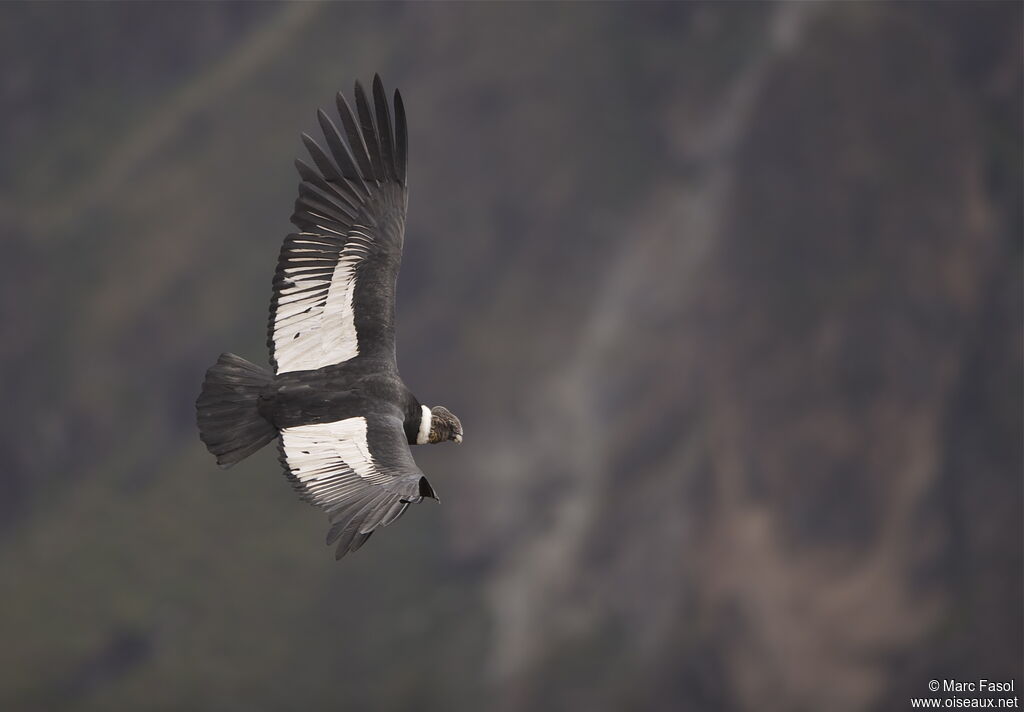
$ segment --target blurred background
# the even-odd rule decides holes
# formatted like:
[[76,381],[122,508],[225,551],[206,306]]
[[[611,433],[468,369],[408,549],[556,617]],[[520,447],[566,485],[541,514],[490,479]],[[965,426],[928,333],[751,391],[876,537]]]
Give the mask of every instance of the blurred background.
[[[0,704],[2,710],[900,710],[934,678],[1022,679],[1022,4],[949,2],[901,4],[15,4],[0,5],[0,196],[3,395],[0,496]],[[205,368],[227,349],[263,364],[270,281],[296,193],[300,131],[315,133],[315,109],[377,72],[403,92],[410,121],[410,207],[398,309],[401,373],[423,402],[448,405],[465,423],[465,445],[415,450],[444,504],[423,503],[340,564],[323,545],[327,518],[295,497],[270,448],[222,473],[196,437],[193,406]]]

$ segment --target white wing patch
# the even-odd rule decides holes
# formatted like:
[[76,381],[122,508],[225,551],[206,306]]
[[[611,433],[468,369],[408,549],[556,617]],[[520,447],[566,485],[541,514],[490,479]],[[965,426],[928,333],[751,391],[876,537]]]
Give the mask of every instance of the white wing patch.
[[[437,498],[409,454],[402,422],[397,417],[374,420],[359,416],[329,423],[297,426],[280,430],[280,449],[287,476],[305,500],[325,510],[333,524],[326,538],[328,546],[337,543],[336,558],[359,548],[376,528],[389,525],[402,515],[410,504],[421,501],[425,494]],[[370,449],[367,436],[370,431],[374,436],[374,447],[381,448],[377,459]]]
[[318,504],[340,500],[369,484],[384,484],[391,480],[392,476],[379,470],[369,450],[367,439],[367,423],[365,417],[356,417],[330,423],[314,424],[286,428],[281,431],[282,445],[289,469],[295,479]]
[[[345,361],[357,356],[359,352],[353,300],[357,276],[357,266],[368,253],[371,240],[369,228],[355,224],[344,237],[332,229],[317,225],[325,234],[300,233],[293,242],[287,264],[282,271],[287,283],[280,285],[273,330],[274,354],[279,373],[320,368]],[[330,258],[330,253],[324,249],[339,236],[346,240],[332,269],[322,263]]]

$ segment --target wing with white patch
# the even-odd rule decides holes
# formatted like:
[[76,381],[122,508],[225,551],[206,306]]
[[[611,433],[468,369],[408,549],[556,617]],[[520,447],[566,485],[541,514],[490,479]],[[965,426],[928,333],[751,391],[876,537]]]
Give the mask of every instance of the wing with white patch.
[[281,430],[279,444],[281,461],[292,484],[305,500],[325,510],[333,525],[327,536],[327,545],[337,542],[336,559],[359,548],[377,527],[388,525],[403,514],[408,505],[436,495],[411,456],[401,421],[394,417],[364,417],[360,416],[333,422],[298,426]]
[[287,236],[281,251],[274,280],[268,339],[271,361],[277,373],[317,369],[364,355],[395,360],[394,314],[396,285],[402,254],[407,196],[407,128],[400,93],[394,95],[395,122],[393,128],[389,104],[379,77],[375,77],[373,88],[373,109],[360,83],[355,84],[356,113],[339,92],[336,102],[346,138],[322,110],[318,115],[330,155],[305,133],[302,138],[316,167],[295,161],[302,180],[291,220],[302,232]]

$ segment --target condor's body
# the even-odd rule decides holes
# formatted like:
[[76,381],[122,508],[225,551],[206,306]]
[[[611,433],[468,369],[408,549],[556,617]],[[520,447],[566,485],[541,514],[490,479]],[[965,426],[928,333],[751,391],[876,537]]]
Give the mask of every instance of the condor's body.
[[397,372],[390,369],[386,363],[355,359],[342,365],[311,371],[281,373],[260,392],[259,413],[278,429],[336,421],[367,414],[384,415],[401,419],[408,444],[417,444],[418,435],[424,416],[422,405],[400,378]]
[[302,137],[316,168],[296,160],[301,182],[291,221],[301,230],[285,239],[274,278],[268,334],[272,373],[234,354],[224,354],[208,371],[196,406],[201,438],[222,467],[232,466],[277,437],[282,466],[303,498],[327,511],[333,524],[327,539],[340,557],[361,547],[375,529],[395,521],[410,504],[436,495],[410,454],[410,445],[462,440],[462,423],[443,406],[425,407],[402,381],[397,368],[395,337],[395,299],[403,246],[407,198],[407,128],[401,96],[394,92],[395,122],[379,76],[374,79],[372,104],[358,82],[355,89],[356,112],[339,92],[337,106],[345,137],[322,110],[317,115],[329,149],[327,153],[307,134]]

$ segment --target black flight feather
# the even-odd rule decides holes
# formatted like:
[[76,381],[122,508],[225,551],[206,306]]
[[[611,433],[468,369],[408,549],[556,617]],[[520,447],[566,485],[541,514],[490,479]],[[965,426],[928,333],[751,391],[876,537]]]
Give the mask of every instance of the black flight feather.
[[408,506],[409,503],[400,500],[393,503],[391,508],[381,519],[380,526],[387,526],[396,520],[405,510]]
[[330,183],[320,176],[316,171],[301,160],[295,159],[295,166],[302,180],[317,187],[322,192],[340,205],[348,212],[354,216],[358,213],[361,199],[357,197],[351,187],[352,181],[347,180],[343,183]]
[[340,91],[336,96],[336,102],[339,114],[355,159],[359,166],[363,179],[374,180],[374,172],[369,158],[366,144],[359,129],[347,100]]
[[374,97],[374,104],[376,115],[376,123],[380,145],[382,161],[387,179],[394,181],[399,181],[396,171],[394,156],[393,134],[387,97],[384,91],[382,82],[379,75],[375,75],[372,88]]
[[315,181],[305,181],[299,186],[300,195],[310,197],[328,205],[331,209],[339,214],[339,221],[349,223],[354,219],[358,211],[346,201],[340,200],[337,195],[323,179]]
[[323,176],[329,181],[341,182],[342,178],[337,169],[318,144],[307,133],[302,133],[301,138],[311,157]]
[[345,144],[335,125],[323,111],[318,109],[317,116],[329,148],[343,176],[349,180],[354,188],[360,192],[363,197],[368,197],[369,193],[355,164],[354,158]]
[[358,116],[373,169],[373,174],[379,182],[386,179],[382,168],[380,155],[381,151],[376,129],[366,93],[361,84],[358,80],[355,84],[355,96]]
[[368,511],[364,517],[363,522],[360,528],[360,533],[366,533],[379,526],[384,517],[397,501],[395,494],[389,493],[387,497],[381,500],[372,510]]
[[339,555],[336,551],[336,560],[342,558],[347,553],[353,553],[363,546],[364,543],[369,539],[373,532],[370,532],[365,534],[361,534],[353,540],[347,551]]
[[339,531],[336,523],[332,528],[329,537],[333,536],[338,543],[337,552],[346,551],[353,539],[359,535],[366,513],[374,508],[382,498],[389,496],[388,492],[370,491],[367,497],[361,498],[357,501],[363,506],[344,519]]
[[395,117],[396,123],[395,127],[396,147],[396,168],[399,180],[403,186],[407,185],[408,136],[407,131],[406,115],[402,98],[397,88],[394,94],[395,110]]
[[305,182],[299,186],[300,198],[296,203],[303,201],[318,212],[332,218],[345,229],[349,227],[355,216],[332,199],[329,195],[325,195],[311,183]]

